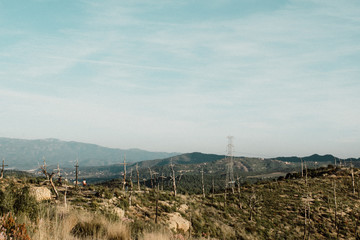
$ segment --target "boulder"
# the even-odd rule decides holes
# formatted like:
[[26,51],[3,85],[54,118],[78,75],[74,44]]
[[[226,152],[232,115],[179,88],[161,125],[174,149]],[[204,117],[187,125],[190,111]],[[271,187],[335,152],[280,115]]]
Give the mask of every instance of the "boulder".
[[189,229],[191,225],[190,221],[187,220],[183,218],[180,214],[181,213],[176,212],[174,213],[169,213],[168,215],[169,219],[167,223],[168,223],[169,228],[174,230],[175,231],[180,231],[187,232]]
[[186,204],[182,204],[178,207],[178,211],[185,213],[189,208]]
[[124,218],[125,215],[125,211],[122,209],[118,207],[114,207],[113,209],[113,213],[117,215],[120,219]]
[[167,202],[159,200],[158,203],[164,206],[171,207],[171,205]]
[[48,200],[52,199],[51,192],[48,188],[44,187],[31,187],[30,190],[30,195],[34,196],[36,200],[37,201],[39,202],[44,200]]

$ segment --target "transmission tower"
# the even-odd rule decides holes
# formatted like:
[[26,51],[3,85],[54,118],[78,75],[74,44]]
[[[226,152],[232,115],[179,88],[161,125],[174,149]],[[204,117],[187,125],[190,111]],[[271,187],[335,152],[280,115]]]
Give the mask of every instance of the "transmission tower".
[[226,179],[226,183],[225,185],[226,189],[230,187],[231,188],[233,193],[234,193],[234,187],[235,183],[233,169],[234,162],[233,161],[233,147],[234,149],[233,140],[234,136],[228,136],[227,153],[226,159],[227,164]]

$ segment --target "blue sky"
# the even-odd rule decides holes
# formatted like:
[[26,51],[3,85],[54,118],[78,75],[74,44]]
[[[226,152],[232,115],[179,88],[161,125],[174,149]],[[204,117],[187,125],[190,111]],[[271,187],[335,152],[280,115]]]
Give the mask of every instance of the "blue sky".
[[332,153],[340,157],[360,157],[360,80],[360,1],[308,0],[269,1],[265,0],[155,1],[116,1],[30,0],[18,1],[0,0],[0,136],[27,139],[50,138],[88,142],[110,147],[127,148],[139,148],[155,151],[226,153],[227,135],[234,135],[235,155],[267,157]]

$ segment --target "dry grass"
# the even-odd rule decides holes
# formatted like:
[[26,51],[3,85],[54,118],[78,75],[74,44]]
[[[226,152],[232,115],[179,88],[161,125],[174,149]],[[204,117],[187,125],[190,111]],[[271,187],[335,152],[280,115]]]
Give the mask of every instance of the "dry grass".
[[27,225],[32,227],[34,230],[31,239],[46,240],[50,239],[57,240],[75,240],[86,239],[109,240],[124,240],[131,239],[129,227],[125,224],[121,222],[111,222],[103,216],[99,214],[71,208],[67,209],[58,207],[59,208],[50,208],[44,211],[38,223],[28,223]]
[[141,240],[168,240],[173,239],[170,234],[162,232],[146,232],[148,233],[144,233],[143,238],[142,236]]

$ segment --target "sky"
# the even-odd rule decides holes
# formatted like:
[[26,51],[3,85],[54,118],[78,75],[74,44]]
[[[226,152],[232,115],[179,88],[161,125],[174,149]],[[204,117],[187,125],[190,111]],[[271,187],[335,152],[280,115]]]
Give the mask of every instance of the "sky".
[[31,139],[56,138],[67,141],[77,141],[124,149],[137,148],[153,151],[182,152],[226,153],[227,136],[233,136],[234,154],[240,156],[275,157],[280,156],[307,156],[313,154],[333,154],[339,157],[360,157],[360,2],[356,0],[339,1],[335,0],[200,0],[196,1],[148,0],[122,1],[118,0],[0,0],[0,137]]

